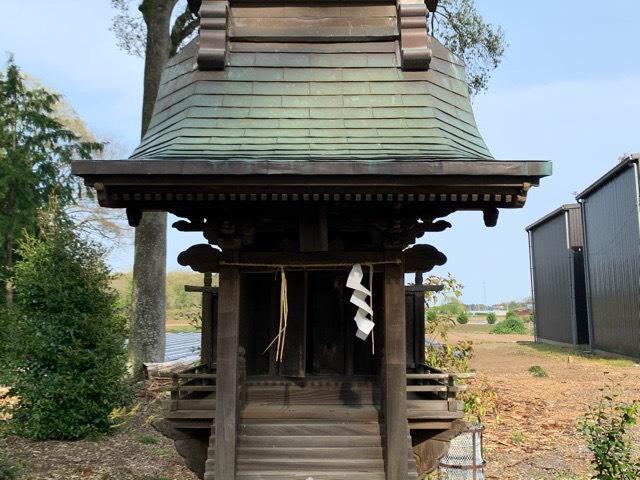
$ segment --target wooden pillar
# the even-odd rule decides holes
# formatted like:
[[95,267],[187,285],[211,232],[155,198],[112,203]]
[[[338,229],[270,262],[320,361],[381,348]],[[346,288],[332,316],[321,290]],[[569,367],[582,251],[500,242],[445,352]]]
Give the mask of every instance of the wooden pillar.
[[236,448],[239,400],[238,391],[239,367],[238,362],[239,344],[240,302],[240,273],[238,267],[226,267],[221,269],[219,276],[218,323],[217,345],[216,412],[215,421],[216,449],[216,479],[223,480],[234,480],[236,476]]
[[212,310],[213,294],[206,289],[212,287],[212,273],[204,273],[204,286],[202,296],[202,304],[201,308],[202,314],[201,343],[201,361],[210,368],[216,359],[212,356],[215,349],[213,345],[214,338],[213,333],[213,314]]
[[[384,353],[382,373],[382,380],[384,396],[383,403],[386,434],[386,456],[385,460],[386,480],[406,480],[408,473],[408,429],[406,405],[406,334],[404,272],[402,264],[385,266],[384,275]],[[401,258],[399,253],[396,258]]]

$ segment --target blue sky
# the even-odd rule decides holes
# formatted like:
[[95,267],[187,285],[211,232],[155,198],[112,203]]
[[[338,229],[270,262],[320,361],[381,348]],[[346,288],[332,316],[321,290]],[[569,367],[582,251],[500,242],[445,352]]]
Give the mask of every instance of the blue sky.
[[[424,238],[449,256],[449,264],[434,273],[445,274],[450,272],[465,285],[464,302],[484,302],[494,302],[527,296],[530,290],[527,239],[524,227],[561,204],[573,202],[573,193],[582,189],[615,164],[620,154],[640,151],[640,55],[637,37],[637,20],[640,16],[640,3],[636,0],[614,0],[606,3],[586,0],[564,0],[560,2],[538,2],[477,0],[480,9],[491,22],[502,25],[510,44],[505,61],[494,74],[488,92],[476,98],[474,104],[479,126],[495,158],[507,160],[552,160],[555,174],[531,192],[524,210],[502,211],[498,227],[485,229],[480,213],[457,213],[452,216],[453,229]],[[119,52],[109,28],[112,13],[109,0],[34,0],[27,2],[0,0],[0,51],[13,53],[22,69],[64,95],[96,134],[109,136],[133,150],[139,135],[142,82],[142,61]],[[201,240],[199,235],[169,232],[168,269],[177,269],[175,258],[180,251]],[[115,270],[127,270],[132,264],[132,247],[116,251],[110,261]]]

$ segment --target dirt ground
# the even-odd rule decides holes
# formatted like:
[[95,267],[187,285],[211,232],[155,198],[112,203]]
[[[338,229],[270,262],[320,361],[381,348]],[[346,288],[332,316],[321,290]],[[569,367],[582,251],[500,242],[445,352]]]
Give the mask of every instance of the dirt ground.
[[[490,384],[497,393],[498,418],[486,418],[487,428],[485,434],[486,478],[505,480],[580,480],[590,478],[590,455],[576,428],[579,418],[602,397],[603,389],[609,392],[616,390],[624,399],[640,399],[640,368],[632,361],[581,354],[569,349],[534,344],[532,337],[524,335],[493,335],[486,333],[487,327],[468,325],[459,327],[451,335],[451,340],[464,339],[473,341],[475,354],[471,367],[477,371],[477,382]],[[548,374],[548,378],[534,378],[529,371],[531,366],[540,366]]]
[[123,426],[114,430],[113,434],[92,440],[69,442],[48,441],[38,442],[15,438],[0,439],[0,452],[4,452],[21,469],[22,475],[19,480],[198,480],[185,466],[180,456],[176,453],[172,441],[164,437],[153,429],[151,422],[161,414],[159,399],[167,395],[168,383],[151,385],[147,390],[138,394],[137,402],[139,409],[132,415],[122,417]]
[[[499,411],[498,420],[492,416],[485,419],[487,429],[485,434],[486,478],[504,480],[585,480],[589,478],[589,452],[576,430],[577,421],[590,406],[598,402],[602,389],[613,383],[625,398],[640,398],[640,368],[631,361],[578,354],[571,350],[533,344],[530,336],[501,336],[487,334],[487,326],[467,325],[458,327],[451,335],[452,339],[465,339],[473,341],[476,355],[471,365],[477,372],[477,384],[491,384],[497,394]],[[156,432],[150,424],[160,413],[158,400],[162,397],[162,385],[154,385],[139,397],[140,409],[126,424],[111,435],[92,441],[64,442],[34,442],[13,438],[0,439],[0,448],[22,467],[24,480],[196,480],[195,476],[184,467],[171,442]],[[533,378],[528,368],[538,365],[548,374],[548,378]]]

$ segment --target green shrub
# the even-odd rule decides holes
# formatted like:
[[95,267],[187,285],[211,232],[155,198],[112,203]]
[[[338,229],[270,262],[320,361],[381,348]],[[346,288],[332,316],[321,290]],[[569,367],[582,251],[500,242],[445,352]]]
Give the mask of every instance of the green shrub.
[[436,309],[432,308],[431,308],[427,310],[426,315],[426,319],[429,321],[434,321],[437,319],[438,313]]
[[547,372],[540,366],[536,365],[530,367],[528,371],[533,377],[540,378],[547,378],[548,376]]
[[512,309],[509,309],[506,314],[506,319],[513,318],[519,318],[516,314]]
[[597,474],[594,478],[600,480],[637,480],[640,476],[640,459],[634,453],[633,441],[629,434],[630,429],[636,425],[638,415],[640,411],[640,402],[626,404],[618,402],[615,396],[608,395],[595,407],[588,412],[579,423],[579,431],[586,440],[593,455],[592,464]]
[[108,415],[114,408],[128,402],[130,392],[126,382],[125,320],[117,305],[117,297],[110,287],[110,274],[103,260],[104,252],[95,244],[79,237],[63,214],[50,212],[42,216],[38,237],[27,235],[19,246],[19,260],[14,267],[15,305],[12,312],[13,340],[6,348],[8,352],[10,395],[21,398],[9,423],[12,433],[36,439],[74,439],[96,435],[109,430]]
[[528,334],[528,329],[518,317],[512,316],[508,317],[503,321],[494,326],[490,333],[499,334]]
[[467,312],[462,312],[457,315],[457,322],[462,325],[468,324],[469,320],[469,318]]
[[494,312],[490,312],[487,316],[487,320],[488,324],[493,325],[496,323],[497,319],[497,317],[495,313]]
[[6,454],[0,451],[0,480],[17,480],[20,476],[20,469],[16,463],[9,458]]

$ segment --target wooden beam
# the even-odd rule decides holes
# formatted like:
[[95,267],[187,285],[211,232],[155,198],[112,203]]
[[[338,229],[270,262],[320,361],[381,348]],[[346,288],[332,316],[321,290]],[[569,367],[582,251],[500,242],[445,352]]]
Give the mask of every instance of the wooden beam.
[[237,426],[238,420],[238,382],[239,370],[238,363],[239,341],[240,305],[240,272],[238,268],[232,267],[225,267],[220,270],[219,283],[219,304],[217,346],[217,381],[216,404],[216,475],[216,479],[235,480]]
[[[406,403],[406,350],[404,276],[404,270],[402,264],[385,266],[384,275],[384,353],[382,375],[382,382],[384,395],[383,406],[385,418],[386,442],[385,457],[386,480],[403,480],[407,478],[408,443],[407,439],[408,431]],[[402,258],[401,252],[394,252],[388,259]]]

